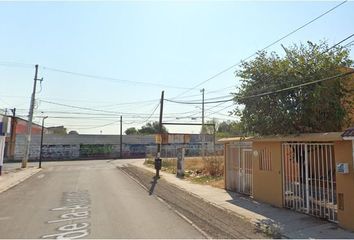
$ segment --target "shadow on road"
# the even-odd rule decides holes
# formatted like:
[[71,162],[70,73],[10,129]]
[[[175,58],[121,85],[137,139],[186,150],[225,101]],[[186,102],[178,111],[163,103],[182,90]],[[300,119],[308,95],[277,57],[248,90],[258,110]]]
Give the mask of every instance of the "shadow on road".
[[150,182],[151,186],[149,190],[149,195],[152,195],[154,191],[155,187],[157,183],[157,181],[159,178],[155,176],[153,177],[153,181]]

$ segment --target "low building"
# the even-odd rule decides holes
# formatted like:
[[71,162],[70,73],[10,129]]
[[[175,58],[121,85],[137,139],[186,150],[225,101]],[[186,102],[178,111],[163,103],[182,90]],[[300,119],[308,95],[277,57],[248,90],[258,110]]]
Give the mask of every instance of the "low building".
[[257,137],[244,139],[236,138],[222,139],[218,141],[225,144],[225,189],[236,191],[249,195],[258,200],[280,207],[284,207],[332,221],[347,229],[354,230],[354,205],[352,201],[354,197],[354,145],[351,139],[352,135],[343,135],[339,132],[281,136]]
[[[11,118],[11,130],[9,135],[7,136],[5,146],[5,158],[8,159],[14,159],[15,152],[16,138],[17,135],[22,135],[27,134],[28,122],[28,121],[19,117],[9,117],[7,118]],[[32,124],[32,130],[31,134],[34,135],[40,135],[42,130],[42,126],[37,124],[33,123]],[[45,127],[43,131],[46,131]]]
[[63,126],[55,126],[53,127],[48,127],[46,133],[47,134],[55,134],[66,135],[67,133],[67,129]]

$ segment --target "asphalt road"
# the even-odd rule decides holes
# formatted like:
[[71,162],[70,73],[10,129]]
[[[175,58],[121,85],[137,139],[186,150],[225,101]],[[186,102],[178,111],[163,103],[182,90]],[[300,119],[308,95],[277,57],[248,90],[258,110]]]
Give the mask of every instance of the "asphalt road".
[[119,168],[145,187],[150,194],[157,196],[165,201],[170,206],[192,222],[209,238],[216,239],[257,239],[274,237],[270,235],[265,235],[263,231],[238,215],[209,203],[195,195],[185,191],[168,182],[163,177],[157,180],[154,176],[154,173],[131,165],[127,165],[123,166],[119,166]]
[[0,194],[0,238],[57,238],[61,237],[72,238],[203,238],[203,235],[190,224],[179,216],[153,195],[151,195],[109,161],[102,160],[98,161],[84,161],[53,163],[45,163],[42,171],[16,186]]

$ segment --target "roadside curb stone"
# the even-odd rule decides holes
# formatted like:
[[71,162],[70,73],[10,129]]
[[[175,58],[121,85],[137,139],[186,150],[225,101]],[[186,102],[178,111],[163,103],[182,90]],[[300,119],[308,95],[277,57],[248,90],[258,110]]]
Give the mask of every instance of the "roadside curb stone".
[[0,193],[4,192],[13,187],[24,181],[35,174],[41,171],[42,170],[36,167],[30,167],[28,168],[22,169],[20,168],[9,171],[5,171],[0,177]]

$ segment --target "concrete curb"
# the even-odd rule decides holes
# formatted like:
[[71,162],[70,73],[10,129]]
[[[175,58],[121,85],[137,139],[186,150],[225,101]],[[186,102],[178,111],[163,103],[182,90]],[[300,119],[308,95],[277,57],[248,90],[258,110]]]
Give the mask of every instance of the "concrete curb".
[[[282,221],[276,220],[244,208],[242,206],[232,205],[214,199],[210,199],[204,196],[203,191],[201,195],[193,192],[193,187],[188,187],[194,185],[193,183],[183,180],[171,179],[176,177],[173,174],[162,172],[161,177],[170,184],[218,208],[243,219],[253,225],[267,235],[278,238],[316,238],[320,239],[325,238],[345,238],[354,239],[354,232],[348,231],[332,223],[327,222],[323,222],[319,224],[305,225],[301,223],[306,221],[301,220],[307,218],[311,223],[313,217],[303,214],[296,213],[289,210],[289,218],[294,220],[290,224],[288,220]],[[155,170],[144,165],[140,162],[129,163],[129,164],[136,167],[155,173]],[[295,229],[291,227],[298,224],[302,226],[302,228]],[[180,184],[176,181],[181,181],[181,184]],[[319,219],[313,219],[314,222]],[[204,186],[212,188],[211,186]]]
[[[160,172],[160,176],[168,182],[168,183],[173,185],[183,191],[189,194],[218,208],[221,210],[225,211],[230,214],[234,215],[252,224],[252,225],[266,234],[270,234],[267,232],[272,229],[277,232],[276,234],[277,238],[286,238],[284,239],[291,238],[278,230],[276,225],[272,224],[266,224],[262,223],[262,220],[269,220],[270,223],[271,221],[272,220],[264,216],[260,216],[260,217],[255,219],[246,215],[241,214],[233,210],[223,206],[211,201],[210,200],[192,192],[185,188],[168,180],[168,177],[164,178],[164,175],[174,176],[172,174],[164,172]],[[137,163],[129,163],[129,165],[137,167],[155,173],[155,170],[144,165]],[[186,180],[182,180],[180,181],[184,181]],[[189,183],[192,184],[194,183]]]
[[41,171],[43,169],[35,168],[25,168],[27,169],[22,169],[19,171],[14,172],[10,172],[1,176],[0,177],[0,193],[4,192],[13,187],[24,181],[30,177]]

